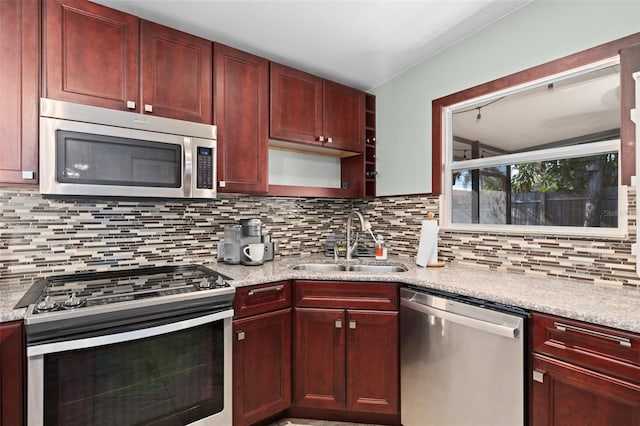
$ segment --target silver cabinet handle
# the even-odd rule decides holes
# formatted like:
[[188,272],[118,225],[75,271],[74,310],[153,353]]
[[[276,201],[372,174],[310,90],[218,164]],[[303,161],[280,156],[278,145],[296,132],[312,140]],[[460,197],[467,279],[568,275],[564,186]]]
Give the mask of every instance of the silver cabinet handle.
[[335,328],[342,328],[342,323],[341,319],[336,319],[335,322]]
[[326,142],[330,144],[333,143],[332,137],[328,137]]
[[544,379],[545,371],[535,370],[533,372],[533,380],[540,383],[544,383]]
[[36,174],[32,171],[25,171],[23,170],[21,174],[22,174],[22,179],[29,180],[30,180],[34,179],[35,175]]
[[349,328],[352,329],[356,329],[356,322],[355,320],[351,320],[350,322],[349,320]]
[[145,112],[152,113],[153,111],[153,106],[149,104],[145,104],[144,108]]
[[317,137],[318,141],[319,142],[324,142],[325,139],[324,136],[321,135]]
[[240,341],[244,340],[245,338],[245,332],[242,331],[237,333],[237,340]]
[[507,326],[460,315],[446,311],[430,307],[407,299],[401,298],[401,305],[420,312],[432,315],[439,318],[469,327],[494,334],[513,339],[517,338],[519,334],[519,328]]
[[283,285],[275,285],[277,286],[273,286],[258,288],[259,289],[250,290],[248,293],[249,296],[260,293],[272,291],[276,291],[274,292],[280,291],[283,289]]
[[622,346],[630,348],[632,346],[630,339],[609,334],[595,331],[583,328],[561,323],[555,321],[554,326],[557,330],[565,332],[570,331],[604,339],[613,341],[618,343]]
[[130,109],[135,109],[136,107],[136,102],[134,101],[127,101],[126,104],[127,108]]

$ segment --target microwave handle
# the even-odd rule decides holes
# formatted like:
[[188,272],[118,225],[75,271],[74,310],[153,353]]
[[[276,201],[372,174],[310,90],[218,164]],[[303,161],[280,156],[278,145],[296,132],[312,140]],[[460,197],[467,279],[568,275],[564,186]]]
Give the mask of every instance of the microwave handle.
[[193,154],[191,145],[191,138],[185,136],[183,146],[184,151],[183,157],[184,179],[183,185],[184,191],[185,196],[188,198],[192,196],[192,184],[193,162]]

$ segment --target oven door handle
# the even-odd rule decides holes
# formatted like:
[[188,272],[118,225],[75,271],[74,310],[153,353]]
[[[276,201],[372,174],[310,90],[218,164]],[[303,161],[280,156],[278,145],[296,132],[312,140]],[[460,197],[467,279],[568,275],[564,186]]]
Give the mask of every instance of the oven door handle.
[[141,339],[170,333],[191,328],[229,318],[233,317],[234,312],[233,308],[222,311],[194,318],[153,327],[118,333],[66,341],[48,343],[30,346],[27,347],[27,357],[33,357],[51,353],[95,347]]

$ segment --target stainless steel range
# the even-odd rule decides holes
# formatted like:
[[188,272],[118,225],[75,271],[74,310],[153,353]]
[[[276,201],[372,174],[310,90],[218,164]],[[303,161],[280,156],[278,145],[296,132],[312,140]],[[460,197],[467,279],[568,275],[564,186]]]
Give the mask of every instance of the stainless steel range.
[[229,283],[230,278],[199,265],[188,265],[179,267],[170,266],[53,276],[36,283],[25,297],[31,301],[25,319],[28,365],[28,425],[200,425],[231,425],[231,339],[232,301],[236,290]]

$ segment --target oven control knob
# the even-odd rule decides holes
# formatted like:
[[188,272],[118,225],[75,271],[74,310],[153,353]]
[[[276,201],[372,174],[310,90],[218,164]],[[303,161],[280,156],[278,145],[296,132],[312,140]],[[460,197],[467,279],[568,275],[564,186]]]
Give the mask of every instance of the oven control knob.
[[199,286],[200,288],[205,289],[211,288],[211,283],[205,278],[204,278],[200,281]]
[[220,276],[218,276],[216,280],[216,286],[221,287],[227,287],[228,285],[228,284],[224,278]]
[[68,308],[74,308],[78,307],[84,303],[85,302],[81,299],[76,297],[75,292],[73,292],[64,302],[64,306]]
[[47,312],[54,310],[58,308],[58,304],[55,302],[51,300],[49,295],[47,295],[43,301],[39,303],[38,302],[37,309],[38,311]]

